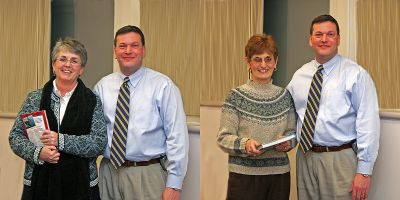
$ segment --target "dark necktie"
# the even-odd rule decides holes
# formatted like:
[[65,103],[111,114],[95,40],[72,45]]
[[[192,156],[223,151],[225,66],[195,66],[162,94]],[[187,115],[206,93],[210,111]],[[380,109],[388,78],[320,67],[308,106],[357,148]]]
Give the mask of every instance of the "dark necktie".
[[126,142],[128,129],[129,115],[130,92],[128,82],[129,84],[129,78],[125,77],[124,81],[120,88],[117,102],[115,119],[114,124],[110,157],[111,162],[114,166],[116,168],[120,167],[125,161],[126,153]]
[[323,80],[321,71],[323,70],[323,65],[319,65],[317,71],[314,75],[312,81],[309,92],[308,97],[307,105],[304,118],[302,127],[301,132],[300,146],[302,149],[304,153],[305,153],[310,150],[313,145],[314,134],[315,130],[316,121],[318,113],[321,93],[322,84]]

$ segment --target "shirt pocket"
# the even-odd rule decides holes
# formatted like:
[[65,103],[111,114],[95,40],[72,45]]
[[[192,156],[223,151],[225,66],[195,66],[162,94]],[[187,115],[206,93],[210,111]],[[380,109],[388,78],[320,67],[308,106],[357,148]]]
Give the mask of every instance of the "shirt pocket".
[[145,129],[143,130],[150,131],[156,129],[159,123],[160,119],[158,112],[156,107],[149,104],[145,105],[141,105],[136,107],[134,114],[134,121],[135,125],[134,126],[140,129]]
[[349,101],[347,97],[346,92],[341,90],[332,90],[327,92],[326,98],[325,100],[326,104],[324,107],[324,111],[327,117],[336,119],[347,114],[349,112],[350,106]]

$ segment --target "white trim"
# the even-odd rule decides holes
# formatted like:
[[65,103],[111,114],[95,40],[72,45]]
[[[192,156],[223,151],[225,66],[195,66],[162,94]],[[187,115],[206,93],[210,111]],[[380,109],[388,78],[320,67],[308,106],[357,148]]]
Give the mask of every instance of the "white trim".
[[[140,27],[140,0],[115,0],[114,3],[114,34],[120,28],[126,25],[134,25]],[[119,71],[119,67],[118,63],[115,58],[113,64],[113,72]]]
[[356,6],[357,0],[330,0],[330,13],[338,22],[340,27],[340,31],[341,41],[339,48],[339,54],[347,57],[355,61],[356,61],[357,49],[357,37],[356,14]]
[[385,119],[396,119],[400,120],[400,109],[381,109],[380,112],[380,116],[382,120],[382,118]]
[[90,187],[92,187],[96,186],[99,182],[98,177],[95,178],[97,179],[90,181]]

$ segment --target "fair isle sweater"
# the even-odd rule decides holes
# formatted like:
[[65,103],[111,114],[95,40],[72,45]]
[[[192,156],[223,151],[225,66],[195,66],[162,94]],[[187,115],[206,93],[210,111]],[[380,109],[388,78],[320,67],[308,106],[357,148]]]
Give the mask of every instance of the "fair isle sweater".
[[[295,135],[295,124],[296,120],[294,106],[292,98],[290,94],[287,90],[272,84],[272,82],[265,84],[259,84],[249,80],[247,83],[231,90],[228,95],[222,107],[221,119],[217,142],[220,148],[225,152],[229,154],[229,171],[241,174],[254,175],[282,174],[290,171],[289,161],[287,153],[275,151],[274,148],[265,148],[263,153],[255,157],[251,157],[246,154],[245,148],[245,144],[248,139],[253,139],[261,143],[267,143],[277,139],[283,135]],[[292,146],[295,146],[296,140],[292,139]]]

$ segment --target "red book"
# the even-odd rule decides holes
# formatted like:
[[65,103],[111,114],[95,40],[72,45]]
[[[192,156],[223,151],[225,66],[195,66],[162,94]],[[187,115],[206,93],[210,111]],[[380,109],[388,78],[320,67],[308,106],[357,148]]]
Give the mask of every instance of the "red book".
[[25,132],[30,141],[36,145],[37,146],[44,146],[40,139],[44,131],[49,129],[49,126],[47,118],[46,111],[45,110],[41,110],[41,111],[34,112],[20,115],[24,129]]

